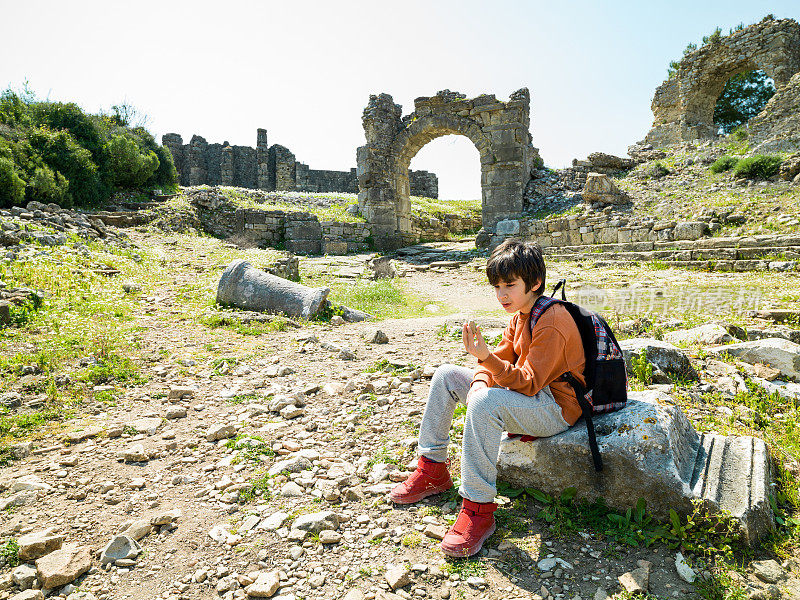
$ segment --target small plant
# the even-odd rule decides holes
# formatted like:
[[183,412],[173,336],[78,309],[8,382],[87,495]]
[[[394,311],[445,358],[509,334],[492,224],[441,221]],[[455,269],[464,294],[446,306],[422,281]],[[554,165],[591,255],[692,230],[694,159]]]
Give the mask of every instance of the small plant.
[[454,574],[458,574],[462,579],[466,579],[470,577],[484,577],[486,570],[486,564],[479,559],[473,558],[458,559],[448,560],[442,567],[443,572],[449,575]]
[[225,445],[228,448],[239,452],[232,462],[235,464],[245,461],[254,462],[260,462],[263,457],[272,457],[276,454],[263,438],[254,434],[239,434],[234,438],[228,440]]
[[269,487],[269,482],[272,477],[265,471],[261,471],[250,480],[248,486],[240,490],[238,497],[239,503],[243,504],[251,502],[257,497],[263,500],[268,500],[272,497]]
[[740,159],[736,157],[728,155],[723,155],[710,165],[709,170],[714,173],[718,174],[732,169],[736,166]]
[[417,532],[410,532],[402,537],[400,542],[402,546],[410,548],[414,548],[419,546],[423,540],[422,536]]
[[17,540],[12,538],[6,541],[4,544],[0,545],[0,557],[5,558],[6,566],[13,567],[19,565],[19,557],[18,559],[19,545]]
[[650,385],[652,382],[653,370],[653,366],[647,359],[646,354],[643,352],[633,356],[631,362],[632,374],[638,381],[645,385]]
[[733,170],[734,176],[742,178],[753,179],[768,179],[777,174],[781,163],[783,161],[781,157],[776,155],[755,155],[739,160]]

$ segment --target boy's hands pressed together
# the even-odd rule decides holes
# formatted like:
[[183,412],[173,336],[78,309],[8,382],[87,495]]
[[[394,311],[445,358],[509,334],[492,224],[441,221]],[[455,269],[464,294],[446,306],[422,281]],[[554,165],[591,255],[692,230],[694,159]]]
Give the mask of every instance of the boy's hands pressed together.
[[466,351],[475,357],[480,361],[486,360],[491,353],[487,346],[480,330],[476,325],[472,330],[469,322],[465,322],[462,329],[462,338],[464,345]]

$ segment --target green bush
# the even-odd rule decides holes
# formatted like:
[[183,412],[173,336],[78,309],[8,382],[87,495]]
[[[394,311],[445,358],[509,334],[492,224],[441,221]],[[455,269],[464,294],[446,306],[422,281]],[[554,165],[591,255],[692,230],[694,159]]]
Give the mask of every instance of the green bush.
[[25,189],[25,182],[19,177],[14,164],[9,158],[0,158],[0,205],[6,207],[23,204]]
[[8,89],[0,95],[0,159],[6,160],[0,173],[0,205],[22,204],[31,200],[56,203],[66,208],[74,206],[93,206],[108,198],[114,188],[150,188],[173,189],[179,181],[170,151],[157,143],[152,135],[141,126],[132,127],[131,122],[137,116],[135,109],[126,105],[114,108],[116,115],[93,115],[86,113],[75,103],[47,102],[37,101],[26,85],[18,92]]
[[75,203],[84,206],[94,206],[107,197],[109,191],[99,175],[97,166],[92,160],[91,153],[86,149],[80,146],[72,135],[68,132],[63,130],[54,132],[46,129],[37,129],[30,134],[30,142],[32,147],[37,150],[46,164],[53,169],[60,172],[69,182],[68,191]]
[[75,103],[60,103],[40,102],[33,105],[32,113],[36,124],[52,130],[67,130],[79,145],[90,152],[93,162],[99,164],[103,162],[104,138],[103,132],[98,123],[99,121],[86,114]]
[[171,152],[166,147],[157,145],[154,151],[158,159],[159,164],[157,169],[146,185],[156,185],[165,188],[170,188],[175,186],[178,181],[178,175]]
[[126,188],[138,188],[144,185],[152,177],[159,167],[159,159],[153,151],[141,148],[135,139],[123,134],[111,134],[108,145],[108,160],[107,165],[110,178],[109,182],[113,185]]
[[783,160],[780,156],[774,155],[754,155],[754,156],[740,159],[733,170],[735,176],[750,179],[767,179],[777,174],[780,166]]
[[739,159],[735,157],[727,155],[724,155],[711,164],[709,168],[713,173],[720,173],[734,168],[739,161]]
[[61,206],[70,205],[72,200],[69,190],[69,182],[61,173],[55,172],[45,165],[35,169],[33,177],[28,184],[27,195],[30,199],[45,203],[55,203]]

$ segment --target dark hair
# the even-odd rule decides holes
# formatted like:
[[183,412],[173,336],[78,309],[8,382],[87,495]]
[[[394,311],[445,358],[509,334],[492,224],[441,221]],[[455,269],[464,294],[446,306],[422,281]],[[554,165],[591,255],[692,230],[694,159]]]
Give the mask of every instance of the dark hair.
[[487,278],[492,285],[498,285],[500,281],[509,281],[519,277],[525,282],[526,292],[530,291],[536,281],[540,279],[540,285],[534,290],[537,295],[541,295],[545,290],[546,269],[541,248],[537,242],[524,242],[514,239],[507,239],[494,249],[487,262],[486,269]]

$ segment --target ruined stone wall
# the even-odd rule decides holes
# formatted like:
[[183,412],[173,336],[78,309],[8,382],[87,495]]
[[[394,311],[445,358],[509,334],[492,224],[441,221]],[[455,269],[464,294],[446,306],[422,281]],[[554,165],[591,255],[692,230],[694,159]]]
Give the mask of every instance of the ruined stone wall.
[[[358,193],[358,185],[357,170],[354,168],[349,171],[318,170],[310,169],[307,165],[297,162],[296,167],[296,190],[306,192],[331,192]],[[438,198],[438,179],[436,175],[427,171],[417,171],[409,170],[409,179],[411,183],[411,195],[432,198]]]
[[[162,144],[171,152],[179,177],[179,183],[184,186],[205,185],[221,185],[273,191],[290,191],[358,193],[358,183],[356,169],[348,171],[320,170],[310,169],[308,165],[296,161],[295,155],[286,147],[279,145],[268,146],[266,129],[258,129],[256,147],[240,146],[230,146],[227,141],[221,144],[210,144],[202,137],[195,134],[189,144],[184,144],[181,136],[175,133],[167,133],[162,138]],[[438,198],[438,180],[435,174],[424,171],[408,171],[413,195]]]
[[779,92],[800,69],[800,25],[793,19],[778,20],[767,18],[759,23],[735,32],[684,56],[675,75],[657,88],[652,103],[654,118],[653,127],[644,141],[655,146],[662,146],[687,141],[712,138],[717,135],[713,119],[714,108],[727,80],[737,74],[753,70],[762,70],[773,80]]
[[[372,224],[361,222],[320,221],[313,213],[263,209],[237,209],[235,213],[235,225],[230,233],[263,247],[283,247],[297,254],[322,254],[340,255],[372,249]],[[480,218],[470,219],[448,214],[437,217],[413,217],[414,232],[419,239],[434,240],[447,240],[450,235],[476,231],[480,226]]]
[[797,152],[800,148],[800,72],[792,77],[790,81],[773,96],[760,114],[752,118],[748,124],[750,144],[754,146],[753,153]]

